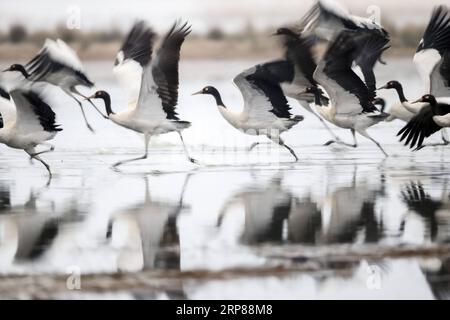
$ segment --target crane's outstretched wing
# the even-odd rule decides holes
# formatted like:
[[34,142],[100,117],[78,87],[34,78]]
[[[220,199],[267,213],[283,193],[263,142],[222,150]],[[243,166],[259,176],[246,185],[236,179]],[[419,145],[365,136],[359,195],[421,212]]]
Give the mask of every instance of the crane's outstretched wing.
[[329,100],[318,86],[318,84],[313,75],[317,65],[313,55],[313,47],[315,43],[315,37],[311,36],[305,37],[294,32],[291,30],[285,34],[283,43],[285,50],[285,58],[292,63],[294,67],[294,76],[291,81],[298,89],[298,93],[305,89],[312,86],[317,87],[321,95],[321,101],[322,105],[328,105]]
[[11,91],[11,95],[16,105],[17,115],[15,126],[17,131],[24,134],[30,134],[43,131],[52,132],[57,132],[63,130],[56,123],[56,118],[55,114],[49,105],[45,101],[41,93],[31,90],[15,89]]
[[29,80],[34,81],[45,81],[60,85],[67,83],[77,82],[91,88],[95,83],[88,79],[84,71],[81,63],[75,52],[63,41],[59,39],[55,40],[47,39],[43,47],[31,61],[27,63],[25,67],[30,75]]
[[179,72],[178,73],[181,46],[187,36],[191,31],[190,27],[187,23],[183,23],[176,22],[165,36],[159,49],[153,60],[145,65],[143,72],[142,80],[137,107],[138,113],[161,119],[179,120],[176,111],[176,107],[178,100]]
[[325,88],[337,110],[338,114],[354,115],[363,112],[373,112],[377,111],[372,102],[370,91],[364,83],[352,69],[353,58],[357,49],[357,44],[353,39],[355,32],[349,31],[342,31],[328,49],[323,59],[319,64],[314,74],[315,80]]
[[430,105],[426,105],[398,132],[397,136],[401,135],[400,141],[404,141],[404,145],[409,145],[410,148],[421,148],[423,144],[424,139],[428,137],[442,129],[442,128],[435,123],[433,119],[434,114]]
[[356,50],[355,64],[360,67],[367,87],[369,91],[371,101],[374,100],[376,96],[376,80],[374,72],[374,68],[377,61],[379,61],[384,51],[390,48],[388,45],[389,39],[378,34],[367,34],[364,32],[354,38],[356,40],[358,49]]
[[267,121],[267,119],[288,118],[292,116],[288,102],[279,84],[285,80],[286,74],[279,65],[287,62],[283,61],[275,61],[277,62],[268,63],[256,66],[244,71],[236,76],[233,80],[236,85],[242,93],[244,100],[244,112],[250,119],[255,120]]
[[445,97],[450,96],[450,11],[448,7],[444,6],[437,6],[433,11],[429,22],[415,54],[414,61],[421,76],[427,85],[427,91],[437,97]]
[[[144,21],[139,21],[135,23],[123,42],[122,46],[116,56],[113,72],[121,85],[123,86],[129,95],[130,102],[135,103],[138,98],[141,85],[142,71],[144,66],[145,66],[150,62],[152,54],[152,50],[156,35],[150,27],[148,27]],[[132,107],[136,107],[134,103]]]

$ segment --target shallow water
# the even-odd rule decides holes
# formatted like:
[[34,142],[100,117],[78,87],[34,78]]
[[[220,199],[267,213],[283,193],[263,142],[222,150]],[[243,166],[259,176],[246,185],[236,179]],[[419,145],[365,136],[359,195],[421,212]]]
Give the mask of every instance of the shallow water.
[[[88,115],[98,133],[92,135],[83,127],[78,108],[62,95],[53,98],[60,101],[56,111],[65,130],[55,139],[56,151],[43,157],[52,165],[54,176],[50,183],[38,162],[32,166],[23,153],[0,146],[0,297],[81,297],[222,299],[226,298],[323,299],[345,298],[368,299],[446,299],[450,292],[450,264],[448,243],[450,236],[449,149],[440,147],[430,148],[413,153],[397,142],[395,135],[402,123],[383,123],[369,130],[383,145],[391,156],[386,160],[371,142],[359,137],[360,147],[353,149],[337,146],[321,146],[329,137],[317,121],[309,117],[284,136],[286,143],[293,146],[301,159],[293,164],[290,154],[273,146],[262,146],[249,155],[243,149],[256,138],[243,136],[222,120],[209,97],[190,97],[191,93],[208,84],[216,85],[223,93],[224,101],[237,109],[240,104],[239,92],[229,82],[233,75],[256,62],[189,61],[183,64],[181,70],[180,116],[194,124],[185,134],[191,153],[202,163],[198,166],[186,162],[176,135],[167,135],[153,139],[149,159],[123,167],[119,173],[110,169],[110,165],[119,159],[137,156],[142,152],[142,142],[135,134],[102,120],[90,109]],[[378,69],[381,83],[391,79],[392,74],[405,83],[407,93],[419,92],[420,84],[408,60],[394,60]],[[110,63],[87,63],[87,69],[97,80],[98,86],[111,91],[116,109],[127,100],[109,74]],[[64,278],[75,271],[81,273],[81,290],[62,289],[50,280]],[[345,139],[351,140],[350,133],[335,128],[335,132]],[[294,113],[305,114],[292,102]],[[161,279],[159,283],[141,284],[153,279]],[[394,102],[395,95],[387,93],[389,101]],[[23,279],[35,280],[34,287]],[[49,290],[40,290],[39,282]]]

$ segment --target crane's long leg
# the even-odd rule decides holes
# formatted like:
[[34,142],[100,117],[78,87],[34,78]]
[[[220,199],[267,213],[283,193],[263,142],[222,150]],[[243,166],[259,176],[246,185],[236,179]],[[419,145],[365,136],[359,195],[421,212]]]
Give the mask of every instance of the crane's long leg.
[[31,159],[36,156],[39,155],[46,153],[53,152],[55,150],[55,146],[51,144],[47,143],[40,143],[43,145],[48,145],[49,147],[49,149],[48,150],[44,150],[36,153],[31,154],[30,157]]
[[76,94],[77,94],[88,101],[102,117],[106,119],[110,119],[105,115],[104,115],[92,101],[86,96],[81,93],[74,87],[72,87],[70,91]]
[[32,158],[37,160],[43,164],[47,170],[50,178],[52,177],[52,173],[49,165],[43,160],[38,156],[40,155],[36,155],[35,152],[34,148],[30,148],[32,149],[26,149],[25,152],[29,154]]
[[339,139],[340,140],[330,140],[323,145],[326,146],[333,144],[334,143],[335,143],[343,145],[350,147],[356,148],[357,147],[357,143],[356,139],[355,132],[352,128],[351,130],[352,134],[354,143],[352,144],[347,143]]
[[70,91],[64,90],[70,97],[76,101],[80,108],[86,125],[89,130],[93,133],[95,133],[95,132],[91,126],[88,122],[87,118],[84,111],[82,104]]
[[370,136],[365,130],[358,130],[358,133],[367,138],[377,145],[378,148],[382,151],[385,156],[385,157],[389,157],[389,156],[377,141]]
[[282,137],[275,137],[268,135],[268,138],[274,142],[280,145],[281,146],[285,147],[294,157],[296,163],[299,160],[293,149],[284,143],[284,141],[280,138]]
[[183,147],[185,154],[188,160],[189,161],[195,164],[196,164],[198,163],[199,162],[190,156],[185,143],[183,137],[181,133],[181,131],[177,131],[180,137]]
[[447,132],[445,128],[444,128],[442,129],[441,130],[441,135],[443,142],[444,145],[446,145],[450,143],[450,141],[448,137]]
[[146,159],[148,156],[148,146],[150,138],[151,137],[147,134],[145,134],[144,137],[145,149],[145,153],[143,156],[135,158],[119,161],[112,165],[113,168],[117,168],[117,167],[126,163]]
[[328,125],[324,119],[321,116],[314,112],[310,112],[315,115],[325,128],[333,138],[336,142],[341,142],[345,144],[346,143],[342,141],[340,137],[336,135]]
[[299,104],[306,110],[315,116],[322,124],[329,133],[333,138],[333,140],[331,140],[324,144],[324,145],[328,145],[334,142],[341,142],[345,144],[332,130],[328,125],[324,119],[313,109],[307,101],[302,100],[298,100]]

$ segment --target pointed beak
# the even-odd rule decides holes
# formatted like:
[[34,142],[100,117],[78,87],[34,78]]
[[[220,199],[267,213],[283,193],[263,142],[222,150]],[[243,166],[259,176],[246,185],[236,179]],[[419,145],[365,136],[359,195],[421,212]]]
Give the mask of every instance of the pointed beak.
[[423,102],[421,98],[412,102],[411,103],[413,104],[421,102]]
[[303,90],[298,93],[299,95],[304,94],[308,93],[307,92],[306,88],[305,90]]
[[199,91],[194,93],[191,95],[196,95],[203,94],[203,91],[201,90]]
[[95,95],[92,95],[92,96],[84,98],[83,100],[86,101],[86,100],[90,101],[90,100],[95,98]]
[[10,68],[5,68],[7,69],[2,70],[2,72],[6,72],[10,71]]
[[385,85],[376,89],[377,90],[387,89],[387,86]]

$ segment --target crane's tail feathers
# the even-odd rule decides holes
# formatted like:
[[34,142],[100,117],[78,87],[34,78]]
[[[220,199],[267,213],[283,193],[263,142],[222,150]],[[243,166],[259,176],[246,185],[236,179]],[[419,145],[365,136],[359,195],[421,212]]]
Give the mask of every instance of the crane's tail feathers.
[[191,126],[191,122],[187,121],[184,121],[178,120],[173,122],[177,123],[176,124],[177,129],[181,130],[189,128]]

